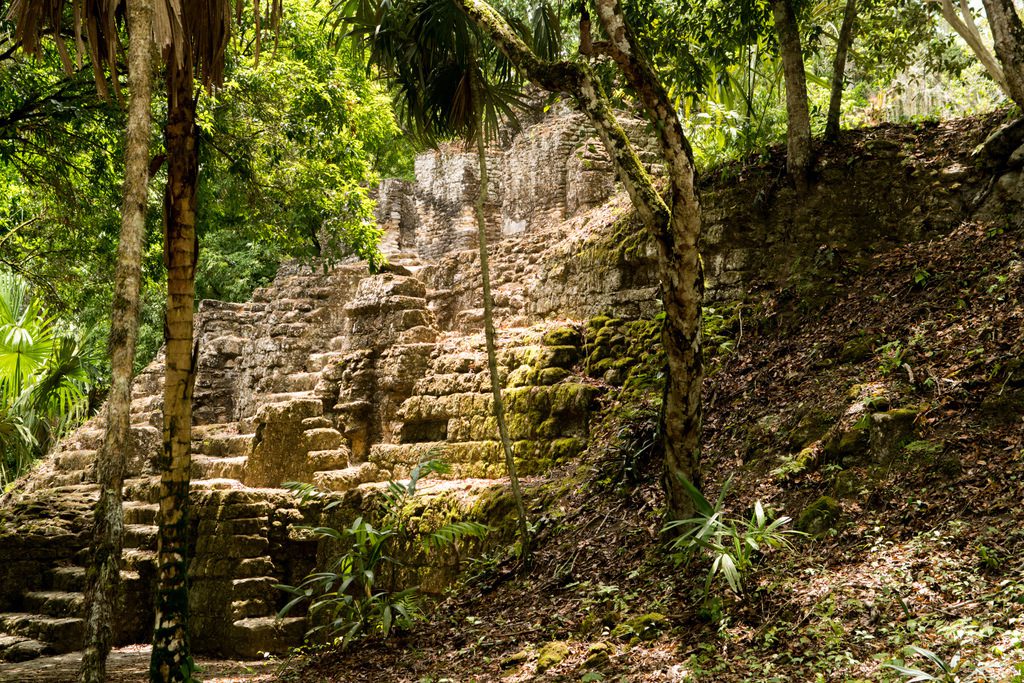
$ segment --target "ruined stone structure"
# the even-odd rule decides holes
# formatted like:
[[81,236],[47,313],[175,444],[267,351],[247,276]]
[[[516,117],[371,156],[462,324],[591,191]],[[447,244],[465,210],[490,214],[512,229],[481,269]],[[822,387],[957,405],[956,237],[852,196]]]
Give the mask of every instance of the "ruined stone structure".
[[[304,618],[275,619],[283,600],[274,583],[297,584],[315,561],[318,548],[293,527],[319,520],[319,507],[300,504],[280,487],[286,481],[308,481],[325,490],[351,492],[343,509],[356,513],[365,487],[402,475],[429,453],[445,458],[468,498],[497,483],[504,472],[490,407],[472,207],[477,187],[476,156],[454,146],[419,157],[416,182],[386,181],[377,194],[390,265],[376,275],[357,262],[324,269],[296,264],[283,266],[273,283],[242,304],[202,301],[195,327],[201,353],[195,395],[193,450],[192,640],[197,651],[242,656],[279,651],[302,640]],[[560,111],[488,155],[494,182],[487,203],[492,235],[496,313],[511,428],[522,475],[536,475],[586,449],[596,399],[608,383],[581,370],[585,340],[570,329],[597,314],[629,319],[654,316],[660,309],[650,247],[635,226],[597,140],[578,115]],[[803,207],[793,208],[785,189],[776,197],[752,197],[748,187],[763,188],[765,177],[747,185],[741,178],[704,193],[706,242],[704,256],[710,299],[738,299],[751,282],[768,279],[820,253],[821,244],[845,253],[881,236],[898,240],[944,226],[924,225],[920,215],[942,215],[934,207],[947,207],[951,223],[965,214],[974,187],[968,178],[935,189],[932,182],[950,169],[907,156],[896,145],[870,151],[867,170],[852,166],[829,168]],[[89,506],[95,497],[94,460],[102,439],[102,417],[94,418],[66,438],[0,507],[0,662],[79,648]],[[160,450],[162,359],[158,357],[136,380],[133,397],[133,442],[126,493],[127,548],[123,567],[127,591],[119,641],[148,641],[157,512],[155,459]],[[630,135],[644,140],[643,125],[635,122]],[[894,172],[908,181],[891,183]],[[932,210],[914,210],[925,200]]]

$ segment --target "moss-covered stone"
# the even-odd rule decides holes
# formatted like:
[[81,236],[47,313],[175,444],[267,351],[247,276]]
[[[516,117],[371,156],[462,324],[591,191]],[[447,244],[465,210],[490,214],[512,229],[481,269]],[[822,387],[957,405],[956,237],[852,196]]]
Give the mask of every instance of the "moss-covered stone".
[[565,326],[550,330],[543,335],[542,339],[542,343],[547,346],[569,346],[578,347],[582,345],[583,341],[583,336],[576,328]]
[[570,377],[571,373],[566,369],[558,367],[550,367],[542,369],[536,373],[536,384],[544,386],[555,384]]
[[536,370],[528,365],[521,365],[507,375],[506,383],[506,387],[511,388],[530,386],[537,384],[538,374]]
[[542,673],[564,661],[569,653],[569,648],[566,642],[560,641],[553,641],[543,645],[538,654],[537,665],[537,669],[538,673]]
[[791,448],[795,450],[803,449],[822,438],[836,421],[836,417],[818,408],[812,406],[804,410],[794,427],[790,430],[788,437]]
[[872,459],[875,463],[886,464],[891,463],[907,443],[913,440],[916,420],[921,411],[918,407],[896,409],[878,413],[873,413],[870,418],[870,426],[869,449]]
[[796,525],[797,529],[814,536],[821,536],[836,526],[840,518],[842,511],[840,504],[833,498],[829,496],[821,496],[804,510],[799,516]]
[[918,462],[930,463],[945,450],[945,444],[941,442],[922,440],[908,442],[904,447],[904,454],[913,461]]
[[645,641],[654,639],[668,627],[668,619],[665,615],[658,613],[646,613],[632,618],[616,626],[611,633],[612,637],[623,639],[635,637]]
[[548,346],[543,349],[538,358],[536,367],[539,369],[550,368],[562,368],[567,369],[572,368],[579,359],[579,349],[575,346]]
[[824,454],[826,462],[843,464],[865,454],[869,444],[869,433],[866,425],[858,423],[850,428],[842,431],[829,440],[824,446]]
[[503,669],[507,669],[519,666],[529,660],[529,654],[527,650],[523,649],[506,657],[500,661],[500,667]]
[[584,668],[593,669],[601,668],[610,662],[611,647],[607,642],[600,641],[592,644],[588,647],[586,659],[583,664]]
[[839,353],[839,361],[842,363],[849,363],[858,362],[869,359],[873,356],[875,348],[879,345],[880,341],[877,335],[860,335],[847,341]]

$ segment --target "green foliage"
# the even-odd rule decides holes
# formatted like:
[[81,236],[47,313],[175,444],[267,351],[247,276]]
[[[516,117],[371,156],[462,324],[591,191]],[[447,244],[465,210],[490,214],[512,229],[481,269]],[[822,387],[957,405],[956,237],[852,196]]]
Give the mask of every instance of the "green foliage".
[[678,564],[689,561],[695,554],[706,553],[712,560],[705,583],[705,593],[709,593],[712,583],[717,579],[723,579],[735,595],[742,595],[744,581],[767,550],[790,547],[789,537],[803,535],[797,531],[783,528],[792,520],[786,516],[771,519],[760,501],[756,501],[750,520],[725,517],[723,506],[731,481],[724,484],[715,503],[711,504],[695,486],[683,477],[679,477],[692,501],[699,516],[693,518],[669,521],[661,531],[674,537],[669,544],[670,553]]
[[[363,635],[377,635],[386,638],[395,630],[407,629],[416,621],[424,618],[422,602],[418,587],[384,587],[383,576],[394,577],[401,562],[391,553],[414,542],[425,552],[454,547],[463,539],[484,537],[491,528],[473,521],[453,521],[426,533],[411,532],[407,524],[407,509],[416,500],[419,481],[427,476],[449,472],[449,466],[440,460],[428,459],[414,467],[407,482],[390,481],[383,493],[383,503],[379,523],[375,526],[360,515],[347,528],[315,527],[299,527],[342,551],[323,570],[311,572],[298,586],[276,586],[294,596],[278,614],[284,616],[303,603],[308,603],[310,622],[315,624],[306,635],[321,633],[339,638],[343,648]],[[303,502],[328,499],[328,495],[307,483],[290,482],[283,485]],[[325,503],[324,511],[336,508],[342,500],[336,498]]]
[[101,354],[94,335],[66,324],[49,315],[38,299],[33,297],[27,281],[19,276],[0,271],[0,487],[5,486],[16,477],[37,457],[46,452],[52,442],[68,429],[85,417],[89,406],[89,392],[100,373],[98,363]]
[[952,659],[948,662],[935,653],[927,649],[915,646],[909,646],[905,649],[909,654],[923,658],[928,662],[930,671],[907,666],[904,664],[888,663],[883,666],[893,669],[903,677],[907,683],[916,683],[928,681],[943,683],[957,683],[961,680],[957,674],[963,664],[958,654],[954,655]]

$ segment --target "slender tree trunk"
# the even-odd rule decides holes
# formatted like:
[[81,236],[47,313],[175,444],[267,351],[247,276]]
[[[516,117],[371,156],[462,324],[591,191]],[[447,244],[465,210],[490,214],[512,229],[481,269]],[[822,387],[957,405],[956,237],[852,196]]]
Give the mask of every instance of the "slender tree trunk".
[[196,121],[196,98],[191,60],[187,58],[179,65],[172,56],[167,62],[168,119],[165,132],[168,172],[165,200],[165,233],[164,256],[167,269],[167,309],[165,323],[166,362],[165,368],[163,446],[161,469],[158,551],[158,580],[156,614],[150,675],[154,682],[188,681],[191,676],[191,660],[188,633],[188,551],[187,547],[192,401],[196,357],[193,346],[194,279],[197,255],[197,241],[195,229],[198,170],[198,139]]
[[843,20],[838,38],[834,64],[829,107],[825,131],[825,141],[833,142],[837,140],[840,130],[841,108],[848,51],[852,44],[857,14],[857,0],[847,0]]
[[983,0],[994,40],[994,48],[1002,67],[1007,93],[1020,109],[1024,109],[1024,26],[1016,10],[1014,0]]
[[80,680],[84,683],[102,683],[106,677],[106,660],[113,643],[116,605],[120,596],[120,568],[124,531],[122,493],[130,434],[131,387],[138,329],[142,250],[145,232],[151,118],[152,0],[127,0],[129,31],[129,83],[130,87],[121,229],[116,264],[110,338],[112,381],[107,403],[107,420],[104,441],[99,453],[97,467],[100,495],[95,511],[91,560],[86,577],[86,633]]
[[791,0],[772,0],[773,17],[783,65],[786,93],[787,119],[787,169],[799,192],[807,188],[811,157],[811,130],[806,77],[798,26]]
[[492,392],[493,408],[511,487],[517,510],[521,550],[521,557],[528,557],[530,552],[530,539],[526,513],[506,421],[501,382],[497,366],[495,332],[489,268],[488,240],[486,230],[485,204],[488,191],[488,177],[485,141],[482,120],[476,131],[476,143],[478,156],[480,183],[476,205],[476,213],[480,262],[483,293],[484,325],[488,365]]

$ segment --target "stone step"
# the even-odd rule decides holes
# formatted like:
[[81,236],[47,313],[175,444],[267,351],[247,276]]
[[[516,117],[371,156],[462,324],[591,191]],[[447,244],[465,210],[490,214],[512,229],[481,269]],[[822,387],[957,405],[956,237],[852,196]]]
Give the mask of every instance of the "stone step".
[[273,616],[276,611],[271,601],[261,598],[253,598],[251,599],[240,599],[232,601],[230,607],[230,617],[233,621],[257,617]]
[[191,475],[194,480],[225,479],[231,479],[242,480],[248,458],[246,455],[231,457],[210,457],[203,455],[193,455],[191,466]]
[[261,395],[259,403],[262,406],[287,403],[297,400],[306,400],[315,398],[310,391],[298,391],[296,392],[291,392],[269,393]]
[[313,475],[313,483],[319,490],[341,492],[350,490],[364,483],[381,481],[385,478],[381,470],[375,463],[361,463],[360,464],[336,470],[322,471],[316,471]]
[[64,487],[88,483],[96,480],[93,473],[82,470],[73,471],[57,473],[48,477],[48,484],[54,487]]
[[78,566],[62,566],[49,570],[48,583],[53,591],[62,592],[82,592],[85,588],[85,577],[86,571],[84,567]]
[[97,451],[88,449],[79,449],[75,450],[63,450],[54,455],[53,461],[57,470],[68,471],[85,471],[90,470],[95,466],[97,455]]
[[54,617],[25,613],[0,613],[0,630],[13,635],[19,635],[49,644],[56,653],[67,653],[81,648],[84,635],[84,619],[73,617]]
[[101,447],[103,440],[105,431],[103,426],[98,424],[87,424],[73,432],[67,439],[64,446],[68,450],[97,450]]
[[156,525],[159,511],[159,504],[146,503],[135,501],[128,501],[124,503],[124,520],[125,524],[145,524]]
[[337,449],[344,445],[344,436],[337,430],[330,427],[320,428],[308,429],[303,432],[303,445],[306,451],[324,451]]
[[[86,569],[82,566],[64,566],[49,569],[47,583],[51,592],[79,594],[85,590],[86,576]],[[140,575],[137,571],[122,568],[121,573],[122,586],[127,590],[137,587],[141,580]],[[147,557],[155,561],[155,553],[134,549],[131,558],[127,557],[129,551],[125,550],[125,558],[121,564],[125,565],[132,563],[135,567]],[[142,552],[149,553],[143,556]]]
[[224,457],[247,456],[251,453],[252,445],[255,435],[251,434],[224,433],[218,434],[210,433],[198,439],[193,435],[192,446],[193,453],[213,457]]
[[150,524],[125,524],[124,547],[126,549],[156,550],[158,531],[158,526]]
[[275,391],[282,392],[309,391],[314,389],[320,377],[320,372],[297,372],[274,378],[273,383]]
[[232,623],[229,640],[234,656],[249,658],[263,657],[264,653],[275,654],[285,654],[289,648],[301,645],[305,631],[305,617],[292,617],[280,619],[274,616],[241,619]]
[[0,662],[9,663],[24,662],[54,653],[54,649],[47,644],[28,637],[0,632]]
[[308,452],[306,457],[309,462],[310,466],[314,471],[319,470],[328,470],[341,469],[349,466],[351,458],[351,451],[347,446],[342,448],[312,451]]
[[324,416],[316,416],[302,419],[301,424],[304,429],[329,428],[334,428],[334,423],[331,419]]
[[135,501],[150,504],[154,504],[159,502],[159,496],[160,476],[148,476],[128,479],[125,480],[124,493],[124,499],[127,501]]
[[155,395],[149,395],[137,397],[133,397],[131,404],[131,414],[147,413],[155,411],[161,411],[163,406],[163,396],[159,394]]
[[123,553],[122,560],[122,578],[126,578],[126,572],[133,572],[139,573],[140,569],[155,565],[157,558],[157,554],[155,550],[135,548],[126,548]]
[[230,478],[211,478],[209,479],[199,479],[191,481],[191,490],[214,490],[237,489],[246,488],[239,480]]
[[84,611],[85,603],[84,594],[80,592],[58,591],[32,591],[24,594],[23,599],[24,608],[34,613],[55,617],[81,617]]
[[308,371],[318,373],[332,363],[340,360],[347,356],[349,352],[341,351],[328,351],[321,353],[313,353],[308,358],[306,366]]

